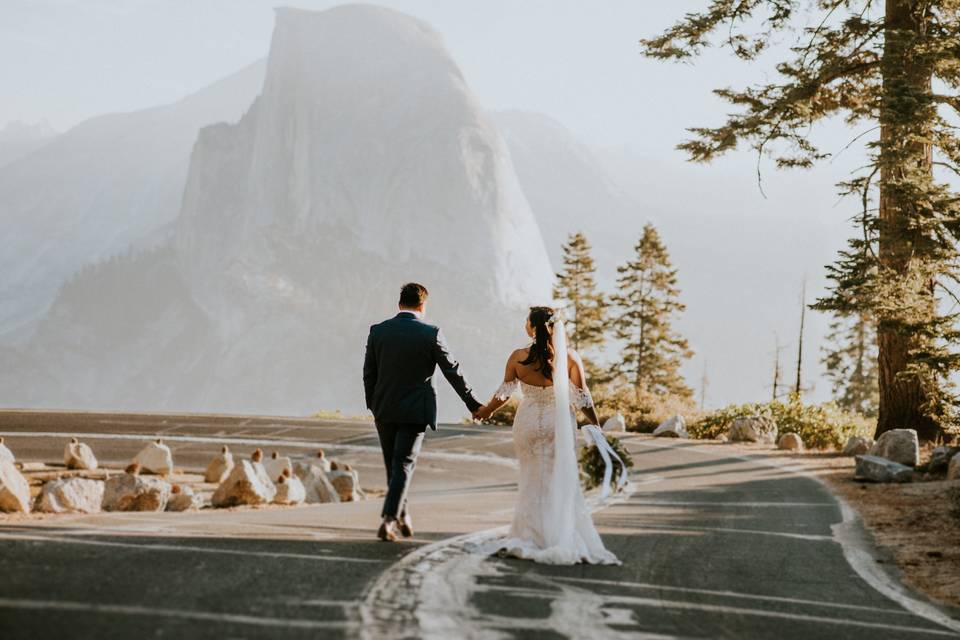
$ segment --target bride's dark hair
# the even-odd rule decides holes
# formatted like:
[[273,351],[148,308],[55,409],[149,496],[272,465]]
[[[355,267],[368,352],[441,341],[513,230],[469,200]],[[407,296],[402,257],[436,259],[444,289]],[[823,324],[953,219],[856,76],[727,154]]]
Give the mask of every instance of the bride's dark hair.
[[554,310],[549,307],[536,306],[531,308],[528,318],[534,331],[534,342],[531,346],[527,358],[520,363],[524,365],[535,365],[534,369],[538,370],[545,378],[552,380],[554,353],[552,340],[554,317]]

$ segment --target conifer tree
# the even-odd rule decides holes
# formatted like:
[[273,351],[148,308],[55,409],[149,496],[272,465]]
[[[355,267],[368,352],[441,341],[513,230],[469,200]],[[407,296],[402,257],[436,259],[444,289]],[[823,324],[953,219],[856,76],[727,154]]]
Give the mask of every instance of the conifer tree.
[[960,138],[953,120],[960,111],[960,3],[953,0],[709,0],[702,12],[690,13],[660,35],[642,42],[645,54],[653,58],[684,61],[698,55],[716,39],[744,61],[754,61],[785,32],[802,36],[777,65],[774,75],[744,89],[718,88],[715,93],[736,107],[720,127],[690,129],[695,138],[679,145],[695,161],[706,162],[747,142],[759,155],[770,154],[779,168],[808,167],[831,156],[810,138],[810,128],[819,121],[842,117],[850,125],[860,125],[870,158],[864,172],[840,184],[841,192],[857,196],[862,205],[861,232],[828,270],[835,286],[814,308],[843,314],[868,313],[877,319],[879,364],[879,408],[876,435],[895,428],[915,428],[922,440],[936,440],[953,420],[957,401],[949,376],[958,369],[956,315],[943,311],[943,296],[956,297],[949,287],[959,281],[960,199],[942,178],[950,173],[960,175]]
[[827,375],[831,382],[837,403],[844,408],[873,418],[877,415],[879,400],[878,377],[878,366],[876,348],[876,325],[872,318],[864,314],[853,314],[849,316],[837,316],[830,326],[830,332],[827,337],[829,344],[824,350],[824,357],[822,361],[826,367]]
[[554,298],[566,302],[568,311],[567,320],[569,343],[577,350],[600,346],[604,343],[606,324],[606,302],[603,295],[598,291],[594,276],[596,269],[591,253],[591,247],[583,233],[579,232],[570,235],[567,242],[563,247],[563,268],[557,275],[557,281],[553,292]]
[[612,297],[615,316],[612,321],[615,336],[623,342],[622,360],[618,363],[617,374],[627,377],[638,397],[642,391],[677,395],[689,398],[693,394],[679,372],[683,360],[693,355],[686,340],[673,329],[672,322],[676,314],[683,311],[686,307],[678,300],[677,271],[672,267],[667,250],[654,226],[648,223],[635,247],[635,257],[618,268],[617,291]]

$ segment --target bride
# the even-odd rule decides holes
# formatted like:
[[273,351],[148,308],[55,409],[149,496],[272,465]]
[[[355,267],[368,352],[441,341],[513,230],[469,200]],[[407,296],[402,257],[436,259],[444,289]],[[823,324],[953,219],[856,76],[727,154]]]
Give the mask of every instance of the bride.
[[522,398],[513,425],[514,444],[520,467],[519,496],[509,536],[495,543],[494,548],[513,556],[549,564],[620,564],[616,556],[605,548],[594,526],[580,487],[575,448],[576,407],[581,409],[593,425],[599,423],[586,382],[583,365],[577,353],[567,349],[564,325],[551,307],[531,307],[525,330],[534,341],[530,347],[514,351],[508,359],[503,383],[489,402],[477,411],[477,418],[486,419],[515,394]]

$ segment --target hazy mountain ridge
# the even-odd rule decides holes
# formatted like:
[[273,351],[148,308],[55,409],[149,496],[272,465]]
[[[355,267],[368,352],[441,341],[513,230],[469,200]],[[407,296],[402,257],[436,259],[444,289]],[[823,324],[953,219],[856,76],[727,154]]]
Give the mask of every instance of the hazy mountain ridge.
[[[341,32],[355,33],[359,16],[378,16],[379,28],[354,42],[377,42],[387,32],[416,43],[421,56],[413,69],[390,72],[396,77],[412,74],[418,84],[410,93],[385,96],[372,74],[361,80],[329,73],[322,84],[301,83],[293,70],[323,67],[323,45],[332,39],[308,38],[296,46],[290,37],[278,43],[269,95],[254,101],[261,90],[251,72],[234,75],[242,90],[216,92],[229,78],[197,93],[208,97],[210,108],[245,116],[242,122],[205,126],[176,163],[156,174],[118,169],[130,202],[173,202],[173,214],[142,216],[147,223],[128,234],[112,215],[95,216],[96,207],[81,220],[90,227],[80,239],[97,236],[94,242],[69,246],[71,228],[40,227],[27,214],[13,219],[3,202],[0,219],[18,231],[0,239],[0,263],[15,242],[21,259],[0,275],[0,293],[32,321],[33,343],[27,348],[1,350],[9,376],[0,376],[0,403],[236,410],[231,395],[255,398],[257,409],[291,414],[317,408],[357,408],[362,335],[368,323],[392,312],[397,285],[403,279],[423,279],[434,291],[431,313],[451,334],[451,343],[472,345],[460,350],[469,372],[497,377],[503,345],[484,332],[484,325],[513,327],[515,312],[502,309],[543,299],[510,285],[511,274],[531,270],[517,262],[541,243],[531,239],[532,217],[501,216],[498,211],[526,209],[527,199],[538,222],[555,270],[559,266],[560,244],[574,230],[584,230],[595,249],[600,281],[609,290],[616,269],[629,256],[644,222],[652,219],[659,227],[679,271],[683,301],[689,305],[678,324],[698,354],[684,371],[695,386],[707,360],[712,380],[710,397],[741,401],[764,395],[773,363],[773,333],[792,343],[799,312],[799,283],[806,270],[812,295],[822,287],[821,271],[847,232],[841,213],[827,212],[827,218],[779,215],[776,192],[767,201],[749,183],[755,169],[721,164],[703,167],[651,149],[622,149],[617,152],[590,147],[550,117],[518,110],[484,114],[438,37],[422,23],[398,14],[354,7],[352,20],[338,23]],[[67,158],[51,156],[48,147],[0,169],[0,183],[13,193],[14,174],[29,177],[60,172],[63,181],[85,202],[114,201],[108,182],[87,182],[84,158],[96,156],[105,139],[129,128],[139,119],[169,119],[168,107],[95,118],[54,140],[70,135],[74,142]],[[170,324],[202,337],[189,348],[189,353],[147,353],[148,333],[156,328],[131,307],[136,288],[154,289],[161,263],[180,275],[182,292],[169,274],[158,290],[169,296]],[[61,299],[45,314],[54,291],[84,265],[136,248],[125,258],[129,295],[101,285],[104,274],[88,270],[79,277],[90,290],[89,310]],[[142,345],[110,350],[109,327],[94,307],[135,318]],[[256,351],[274,340],[279,360],[269,370],[271,380],[231,377],[231,371],[248,371]],[[63,203],[58,187],[24,189],[34,210],[56,212]],[[808,313],[807,371],[819,369],[817,351],[826,320]],[[809,200],[811,192],[828,194],[810,205],[812,212],[830,207],[829,192],[813,189],[798,175],[786,198]],[[341,363],[342,387],[323,385],[316,360]],[[151,376],[150,359],[158,363],[152,393],[140,395],[122,377],[135,374],[140,381]],[[397,119],[396,112],[410,114],[428,97],[432,116],[419,123]],[[421,217],[450,243],[427,241],[425,250],[413,250],[428,231],[414,222]],[[194,147],[186,217],[179,217],[191,147]],[[376,50],[370,65],[392,64],[396,51]],[[488,300],[513,299],[498,312],[482,308]],[[170,127],[156,125],[137,134],[148,137],[165,134]],[[70,380],[87,380],[83,395],[69,392]],[[508,249],[486,267],[491,245]],[[454,212],[492,224],[460,224]],[[288,13],[294,29],[311,12]],[[182,386],[163,378],[179,366]],[[445,77],[438,96],[426,78]],[[445,131],[442,145],[436,146],[428,133]],[[67,242],[70,260],[60,265],[60,248]],[[188,133],[196,120],[174,122]],[[140,146],[147,151],[161,144],[149,139]],[[421,166],[411,177],[400,166]],[[443,196],[446,186],[455,183],[452,196]],[[17,269],[26,276],[17,290]],[[102,161],[127,161],[123,154]],[[176,340],[160,331],[157,340]]]
[[89,120],[60,135],[42,147],[0,169],[0,224],[17,232],[0,237],[0,297],[6,301],[0,311],[0,335],[7,334],[38,319],[52,301],[62,283],[85,264],[100,261],[134,246],[145,247],[156,246],[168,239],[180,207],[189,157],[199,129],[216,121],[237,119],[246,109],[262,85],[264,64],[261,60],[175,103],[130,113],[103,115]]
[[609,286],[613,283],[616,265],[624,261],[641,234],[643,224],[650,219],[652,211],[639,200],[630,196],[613,180],[591,148],[581,142],[564,126],[547,115],[531,112],[511,110],[495,112],[493,116],[505,138],[524,191],[538,220],[555,271],[562,266],[562,246],[572,232],[583,231],[596,249],[594,253],[600,280]]
[[48,143],[58,135],[46,120],[30,124],[18,121],[7,123],[0,131],[0,168],[14,161],[31,153]]
[[[521,342],[524,305],[549,299],[551,270],[535,220],[518,185],[504,143],[468,88],[435,32],[421,22],[382,8],[351,6],[318,13],[288,9],[279,10],[262,93],[237,124],[204,127],[194,148],[172,246],[129,261],[126,293],[104,285],[113,270],[91,270],[66,287],[29,347],[38,380],[56,370],[54,389],[42,399],[24,395],[16,381],[7,381],[0,392],[5,405],[27,397],[43,405],[108,406],[301,413],[322,407],[361,411],[363,398],[359,374],[367,326],[394,313],[398,288],[404,280],[423,280],[431,289],[430,317],[442,324],[482,396],[498,383],[504,357]],[[129,320],[122,330],[103,322],[99,308],[112,308],[103,297],[109,294],[119,308],[137,304],[133,290],[157,288],[154,314],[117,312]],[[66,393],[61,386],[74,375],[84,379],[83,394]],[[463,414],[458,402],[443,402],[449,419]],[[107,349],[111,332],[127,336],[116,351]],[[119,386],[118,379],[130,375],[142,383]],[[74,290],[88,291],[75,308]],[[367,39],[377,46],[356,46]],[[125,398],[115,401],[120,386]]]
[[29,348],[18,353],[15,367],[4,372],[2,392],[7,406],[139,409],[175,406],[188,398],[195,401],[205,367],[197,365],[211,356],[207,347],[210,327],[182,281],[169,246],[121,255],[85,268],[63,286],[50,310],[38,324]]

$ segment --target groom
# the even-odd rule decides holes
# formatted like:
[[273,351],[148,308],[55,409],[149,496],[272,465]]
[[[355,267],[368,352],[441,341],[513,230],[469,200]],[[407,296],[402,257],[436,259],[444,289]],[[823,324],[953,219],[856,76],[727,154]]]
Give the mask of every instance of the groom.
[[372,326],[367,341],[363,375],[367,407],[373,412],[386,468],[388,487],[382,511],[383,520],[377,535],[383,541],[396,542],[399,533],[405,537],[413,536],[412,522],[407,506],[407,493],[427,426],[436,431],[437,419],[436,391],[433,385],[433,374],[437,366],[475,417],[482,404],[475,398],[456,361],[450,353],[443,334],[438,327],[425,323],[423,317],[428,292],[421,284],[409,283],[402,286],[399,302],[400,312],[394,317]]

